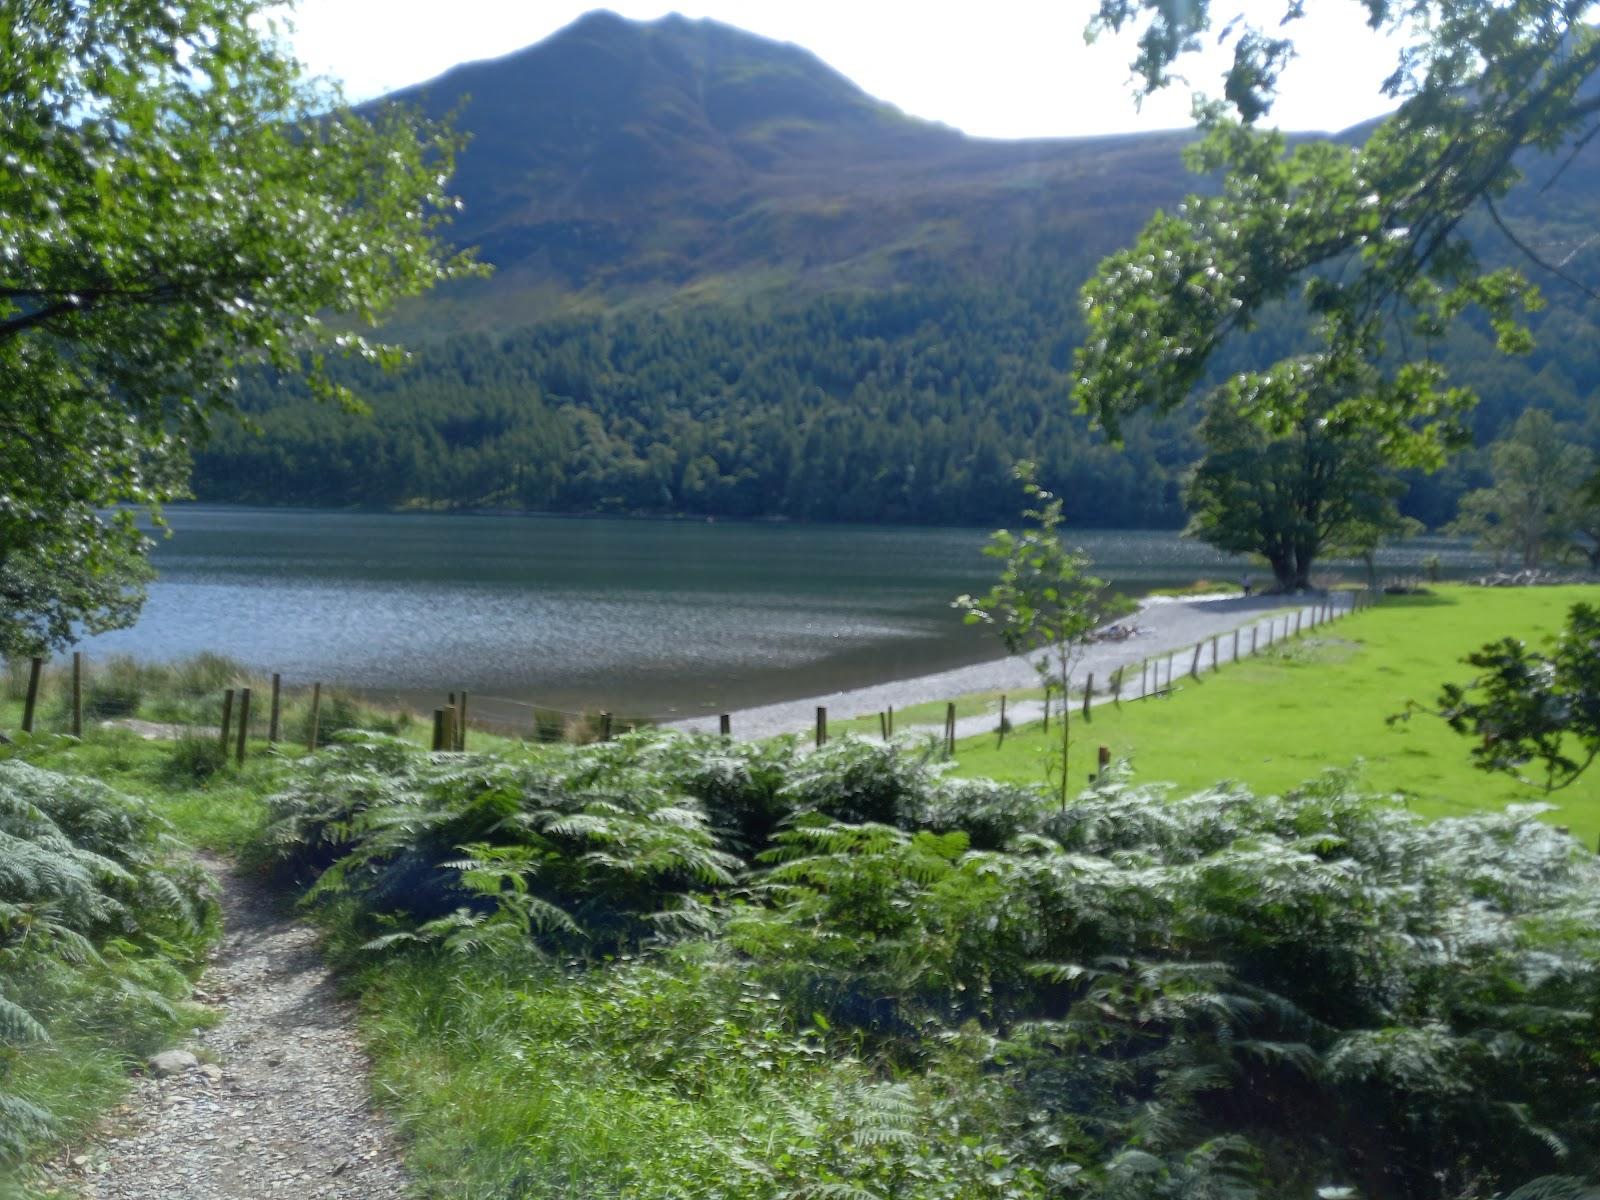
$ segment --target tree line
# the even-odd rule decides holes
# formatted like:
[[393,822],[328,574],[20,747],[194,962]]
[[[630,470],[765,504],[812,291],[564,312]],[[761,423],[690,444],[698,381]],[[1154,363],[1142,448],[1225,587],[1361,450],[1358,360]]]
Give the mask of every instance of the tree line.
[[[194,491],[204,501],[333,506],[458,508],[988,525],[1015,515],[1014,461],[1033,459],[1077,526],[1169,528],[1184,524],[1184,481],[1202,453],[1199,405],[1128,420],[1116,447],[1069,404],[1072,353],[1082,332],[1072,290],[1046,262],[1005,285],[955,281],[889,293],[821,296],[777,310],[730,306],[559,318],[503,335],[462,334],[423,344],[400,372],[334,367],[337,378],[370,403],[370,416],[319,403],[303,384],[263,372],[245,380],[238,397],[252,424],[221,423],[195,460]],[[1524,360],[1497,355],[1487,330],[1460,323],[1443,354],[1476,381],[1483,401],[1470,418],[1480,444],[1489,442],[1530,403],[1578,423],[1574,437],[1600,448],[1600,425],[1585,400],[1600,383],[1600,354],[1566,332],[1575,314],[1559,308],[1541,316],[1550,338]],[[1488,481],[1486,455],[1469,451],[1439,473],[1404,475],[1400,510],[1431,527],[1452,519],[1461,494]],[[1219,359],[1218,373],[1269,344],[1293,343],[1297,335],[1287,321],[1270,322]]]

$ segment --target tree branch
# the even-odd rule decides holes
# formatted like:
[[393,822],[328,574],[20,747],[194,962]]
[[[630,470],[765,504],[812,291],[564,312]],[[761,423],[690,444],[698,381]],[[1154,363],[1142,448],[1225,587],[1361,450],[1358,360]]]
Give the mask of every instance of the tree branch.
[[1507,225],[1500,215],[1492,198],[1485,193],[1483,199],[1491,220],[1510,243],[1535,264],[1578,290],[1591,299],[1600,301],[1600,293],[1565,271],[1559,265],[1551,263],[1520,239]]

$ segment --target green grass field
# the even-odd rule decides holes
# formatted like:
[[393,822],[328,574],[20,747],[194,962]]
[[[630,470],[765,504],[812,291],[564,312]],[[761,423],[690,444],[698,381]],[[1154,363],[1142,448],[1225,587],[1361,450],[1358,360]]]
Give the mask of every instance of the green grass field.
[[[1572,603],[1597,597],[1594,588],[1484,589],[1446,586],[1430,596],[1396,598],[1258,657],[1182,683],[1170,697],[1096,708],[1088,725],[1075,712],[1071,773],[1080,780],[1093,769],[1098,745],[1131,762],[1138,780],[1173,782],[1183,792],[1234,779],[1262,791],[1281,792],[1330,767],[1358,764],[1363,789],[1403,795],[1409,806],[1426,815],[1445,816],[1545,799],[1541,790],[1473,769],[1468,758],[1469,742],[1426,714],[1390,726],[1386,717],[1437,699],[1441,683],[1471,678],[1461,657],[1486,642],[1510,635],[1539,644],[1561,626]],[[1029,782],[1044,779],[1048,749],[1038,723],[1018,729],[999,750],[992,734],[957,743],[958,773]],[[1567,826],[1591,846],[1600,834],[1600,773],[1599,769],[1548,799],[1559,807],[1548,819]]]

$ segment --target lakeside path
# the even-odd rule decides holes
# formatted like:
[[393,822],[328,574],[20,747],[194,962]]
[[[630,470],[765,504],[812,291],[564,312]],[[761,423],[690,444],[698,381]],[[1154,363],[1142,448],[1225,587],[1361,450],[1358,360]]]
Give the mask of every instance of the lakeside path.
[[[1135,625],[1138,634],[1125,640],[1090,644],[1072,673],[1072,688],[1078,691],[1091,673],[1102,687],[1118,668],[1137,668],[1143,659],[1174,655],[1220,635],[1219,662],[1232,661],[1232,631],[1241,629],[1241,656],[1248,655],[1251,626],[1259,626],[1258,641],[1265,646],[1270,626],[1279,641],[1299,610],[1304,624],[1321,605],[1333,604],[1338,617],[1349,613],[1352,600],[1347,592],[1301,597],[1270,595],[1145,600],[1138,612],[1118,623]],[[931,702],[950,701],[968,693],[1036,689],[1040,684],[1030,656],[1018,655],[923,676],[735,711],[732,715],[733,735],[745,739],[809,731],[814,727],[816,707],[825,706],[836,721]],[[987,713],[958,719],[958,738],[993,730],[996,716]],[[1042,706],[1037,701],[1011,704],[1010,716],[1018,724],[1039,717]],[[673,728],[716,733],[717,716],[691,718],[672,723]],[[1171,660],[1173,679],[1187,671],[1190,662]],[[1137,692],[1136,677],[1124,686],[1124,697]],[[1210,669],[1209,649],[1202,657],[1203,669]],[[897,732],[913,727],[899,724]]]
[[105,1135],[71,1159],[83,1200],[399,1200],[408,1193],[399,1141],[386,1119],[372,1108],[367,1062],[355,1030],[355,1007],[343,997],[321,955],[316,931],[283,909],[280,897],[256,878],[216,859],[201,859],[218,881],[224,933],[195,997],[221,1010],[220,1022],[195,1036],[188,1050],[158,1054]]

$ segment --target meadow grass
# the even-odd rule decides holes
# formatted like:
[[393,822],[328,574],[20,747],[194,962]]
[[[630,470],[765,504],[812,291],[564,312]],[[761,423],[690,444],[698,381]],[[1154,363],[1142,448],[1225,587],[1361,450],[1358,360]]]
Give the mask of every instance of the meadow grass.
[[[1181,795],[1230,779],[1264,792],[1281,792],[1305,782],[1330,766],[1359,765],[1358,783],[1364,790],[1398,794],[1419,814],[1443,817],[1547,799],[1540,789],[1476,770],[1468,758],[1471,743],[1430,714],[1390,723],[1387,718],[1436,701],[1443,682],[1468,680],[1474,672],[1460,660],[1483,644],[1510,635],[1538,645],[1560,628],[1571,604],[1596,597],[1595,589],[1581,586],[1526,589],[1438,587],[1431,595],[1389,597],[1382,604],[1197,680],[1182,675],[1169,697],[1095,707],[1088,723],[1073,711],[1071,770],[1076,781],[1094,769],[1098,745],[1108,746],[1114,759],[1129,759],[1137,780],[1170,782]],[[957,773],[1011,781],[1042,781],[1060,733],[1055,725],[1046,738],[1037,722],[1019,728],[1000,745],[992,733],[957,742]],[[1558,808],[1548,816],[1593,846],[1600,833],[1600,771],[1547,798]]]
[[848,1055],[826,1052],[819,1038],[791,1028],[775,995],[746,981],[707,944],[653,957],[573,968],[554,966],[531,950],[480,956],[405,956],[358,972],[364,1037],[375,1056],[375,1085],[409,1139],[408,1164],[440,1196],[471,1198],[511,1195],[586,1196],[726,1196],[733,1164],[727,1158],[741,1149],[752,1156],[773,1139],[795,1156],[820,1150],[805,1116],[839,1088],[871,1082],[871,1072]]

